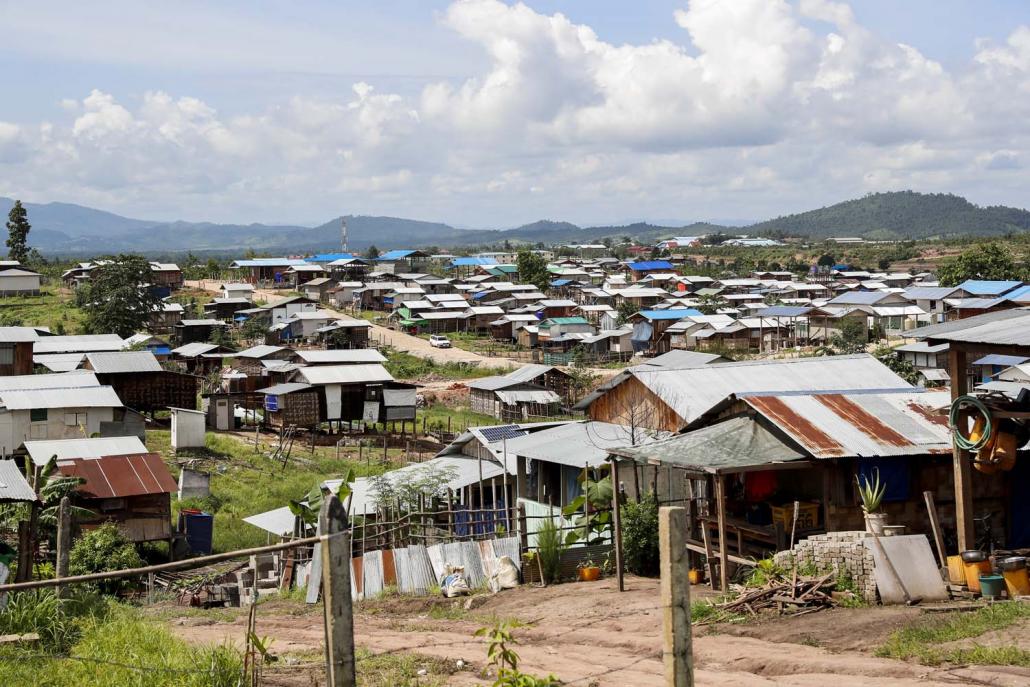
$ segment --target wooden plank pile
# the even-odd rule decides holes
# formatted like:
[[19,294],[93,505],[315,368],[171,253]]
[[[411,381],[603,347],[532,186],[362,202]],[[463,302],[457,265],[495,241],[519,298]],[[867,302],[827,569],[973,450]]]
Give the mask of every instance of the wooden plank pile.
[[714,605],[726,613],[757,615],[760,611],[775,610],[782,615],[801,615],[832,607],[837,604],[832,592],[835,587],[835,573],[831,572],[821,577],[799,577],[795,568],[789,580],[784,578],[771,580],[761,587],[755,588],[743,588],[736,599]]

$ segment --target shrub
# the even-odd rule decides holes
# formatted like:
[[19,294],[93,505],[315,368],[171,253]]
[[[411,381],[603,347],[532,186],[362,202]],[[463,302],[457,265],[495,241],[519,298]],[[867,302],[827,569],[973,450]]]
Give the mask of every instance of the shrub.
[[545,583],[555,583],[560,581],[560,571],[561,555],[565,547],[562,534],[552,518],[547,518],[543,523],[537,534],[537,549]]
[[657,576],[659,571],[658,512],[657,498],[653,492],[648,492],[637,502],[626,502],[621,508],[623,551],[626,568],[632,573],[643,576]]
[[[108,522],[82,535],[75,543],[70,552],[69,570],[71,575],[77,575],[141,567],[145,564],[132,542],[128,541],[119,529],[114,523]],[[121,579],[101,583],[99,588],[110,593],[116,591],[125,583]]]

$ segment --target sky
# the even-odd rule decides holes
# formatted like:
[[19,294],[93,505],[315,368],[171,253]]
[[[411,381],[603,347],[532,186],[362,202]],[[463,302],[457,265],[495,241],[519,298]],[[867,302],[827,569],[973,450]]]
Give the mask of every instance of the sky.
[[30,3],[0,0],[4,29],[0,61],[0,195],[36,202],[74,202],[140,218],[317,224],[342,214],[390,215],[500,229],[543,218],[590,224],[645,220],[679,221],[764,219],[889,189],[956,193],[980,204],[1030,205],[1025,168],[1030,162],[1030,4],[1022,0],[634,0],[526,0],[452,0],[151,2],[123,1]]

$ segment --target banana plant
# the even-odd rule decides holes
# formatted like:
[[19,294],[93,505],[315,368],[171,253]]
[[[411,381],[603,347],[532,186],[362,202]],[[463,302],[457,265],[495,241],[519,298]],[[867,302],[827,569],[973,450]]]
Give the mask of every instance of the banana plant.
[[[324,497],[320,482],[317,482],[303,500],[290,500],[288,506],[292,514],[301,518],[305,526],[313,526],[317,524]],[[343,502],[353,493],[352,485],[355,479],[354,469],[349,469],[334,494]]]
[[[597,481],[585,474],[581,474],[577,480],[581,486],[581,493],[562,509],[563,517],[572,518],[575,529],[568,532],[565,540],[567,545],[582,541],[589,545],[599,544],[609,541],[612,528],[612,517],[611,508],[613,496],[612,480],[608,474]],[[588,502],[590,506],[589,513],[585,507]]]

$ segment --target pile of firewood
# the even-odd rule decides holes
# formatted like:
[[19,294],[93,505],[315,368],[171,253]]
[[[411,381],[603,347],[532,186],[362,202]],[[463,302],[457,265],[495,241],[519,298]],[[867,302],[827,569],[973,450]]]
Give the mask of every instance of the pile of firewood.
[[737,598],[714,605],[719,609],[728,613],[756,615],[761,611],[774,610],[783,615],[800,615],[832,607],[836,604],[832,593],[835,586],[835,572],[821,577],[810,577],[798,576],[795,568],[792,577],[771,580],[761,587],[755,588],[743,588]]

